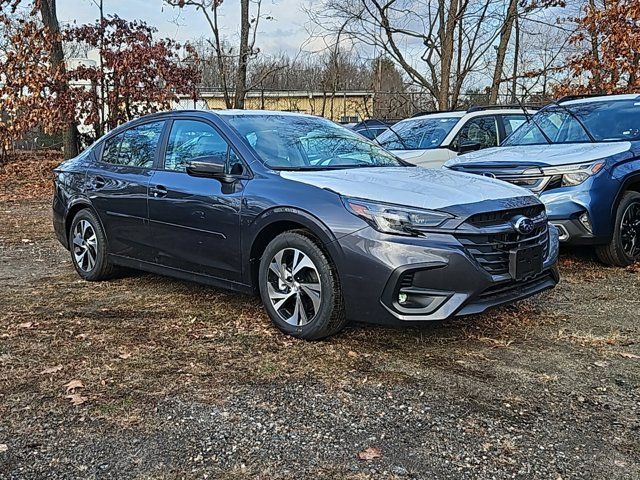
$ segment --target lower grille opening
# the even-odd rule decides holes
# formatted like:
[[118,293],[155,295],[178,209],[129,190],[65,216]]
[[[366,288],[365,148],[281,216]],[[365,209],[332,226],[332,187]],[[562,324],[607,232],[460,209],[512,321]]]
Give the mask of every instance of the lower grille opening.
[[553,277],[552,272],[546,272],[527,280],[521,281],[510,281],[501,283],[490,287],[481,293],[478,297],[479,300],[492,299],[503,297],[512,296],[520,291],[530,289],[547,281]]

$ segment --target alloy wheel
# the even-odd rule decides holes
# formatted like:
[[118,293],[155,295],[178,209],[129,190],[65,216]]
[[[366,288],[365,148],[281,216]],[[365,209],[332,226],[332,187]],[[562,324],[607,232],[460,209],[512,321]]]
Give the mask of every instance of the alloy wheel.
[[295,248],[285,248],[276,253],[270,262],[267,277],[267,286],[269,298],[273,307],[283,321],[295,326],[303,326],[312,321],[320,309],[322,288],[319,273],[313,261],[304,253],[300,250]]
[[629,257],[634,258],[638,257],[640,254],[640,202],[634,202],[627,206],[627,207],[623,214],[620,229],[620,235],[622,246],[624,251]]
[[93,227],[89,221],[82,219],[75,226],[73,233],[73,255],[78,268],[85,272],[90,272],[95,266],[97,258],[98,245],[96,233]]

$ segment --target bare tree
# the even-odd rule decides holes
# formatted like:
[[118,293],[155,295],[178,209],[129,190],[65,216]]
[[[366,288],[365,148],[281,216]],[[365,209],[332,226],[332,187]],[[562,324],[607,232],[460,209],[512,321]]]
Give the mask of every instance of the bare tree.
[[412,83],[430,94],[440,109],[447,109],[456,106],[466,81],[480,70],[483,60],[499,35],[502,24],[496,16],[496,4],[503,0],[324,0],[321,7],[310,11],[313,22],[324,29],[326,34],[334,35],[342,24],[344,35],[354,41],[380,49],[400,67]]
[[[219,21],[219,14],[223,4],[227,4],[222,0],[165,0],[167,4],[180,8],[192,7],[201,13],[210,27],[213,39],[207,41],[214,49],[219,79],[225,102],[226,108],[244,108],[246,94],[253,86],[247,82],[247,74],[251,60],[256,58],[260,52],[256,45],[258,27],[261,18],[271,19],[271,17],[262,15],[262,0],[240,0],[240,13],[239,46],[237,50],[229,46],[229,41],[222,36]],[[229,66],[231,59],[235,65],[231,72]]]
[[[494,72],[491,86],[489,99],[490,103],[495,104],[497,101],[499,90],[503,73],[504,63],[511,34],[515,20],[518,14],[518,4],[519,0],[509,0],[506,16],[500,30],[500,38],[498,47],[496,53],[496,58]],[[515,61],[516,57],[514,57],[514,63]]]
[[[65,71],[65,58],[60,29],[57,14],[55,0],[39,0],[38,4],[43,24],[52,35],[53,40],[51,44],[50,59],[53,66],[61,71]],[[77,125],[75,121],[71,119],[68,123],[63,133],[63,145],[65,158],[71,158],[78,155],[78,144],[79,140],[78,135]],[[67,85],[62,85],[60,88],[64,91]]]

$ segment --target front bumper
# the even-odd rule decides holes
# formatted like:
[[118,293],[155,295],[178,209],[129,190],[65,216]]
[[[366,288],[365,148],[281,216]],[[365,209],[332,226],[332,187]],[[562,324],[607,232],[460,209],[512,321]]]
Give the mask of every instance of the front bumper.
[[545,205],[549,221],[560,230],[560,241],[564,243],[589,245],[607,243],[611,236],[611,200],[614,195],[600,195],[596,192],[578,187],[565,187],[540,194],[540,199]]
[[[509,274],[492,275],[475,260],[452,234],[430,234],[425,237],[404,237],[382,234],[368,227],[338,240],[345,255],[344,261],[339,267],[348,318],[355,321],[384,324],[403,324],[416,321],[435,321],[444,320],[453,316],[480,313],[488,308],[522,299],[554,287],[559,280],[556,264],[558,252],[558,234],[554,227],[549,228],[549,245],[542,272],[534,277],[519,282],[512,279]],[[400,304],[399,293],[405,293],[409,301]]]

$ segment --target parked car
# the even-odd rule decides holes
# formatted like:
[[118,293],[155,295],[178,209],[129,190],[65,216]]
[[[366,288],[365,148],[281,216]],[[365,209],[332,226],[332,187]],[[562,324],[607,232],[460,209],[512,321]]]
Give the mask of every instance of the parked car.
[[506,140],[501,148],[484,150],[449,161],[445,166],[450,169],[495,177],[532,190],[546,204],[549,218],[560,229],[560,240],[567,243],[594,245],[598,257],[605,265],[626,266],[640,259],[640,95],[632,94],[580,98],[567,97],[548,106],[532,117]]
[[466,111],[455,111],[431,113],[413,117],[399,122],[378,136],[377,141],[380,145],[411,164],[431,168],[439,168],[448,160],[465,153],[499,145],[504,139],[525,122],[526,116],[520,107],[473,107]]
[[368,119],[360,122],[351,127],[352,130],[360,134],[366,138],[372,140],[374,139],[388,129],[388,127],[393,123],[376,119]]
[[54,225],[58,240],[69,249],[77,274],[89,281],[106,279],[120,265],[251,293],[258,292],[271,319],[284,332],[306,339],[318,339],[341,330],[348,318],[367,322],[405,324],[481,312],[492,306],[511,302],[553,287],[559,279],[555,267],[558,243],[556,229],[548,224],[543,204],[527,190],[488,178],[408,166],[374,143],[323,118],[278,112],[229,110],[169,112],[148,116],[121,126],[55,170]]

